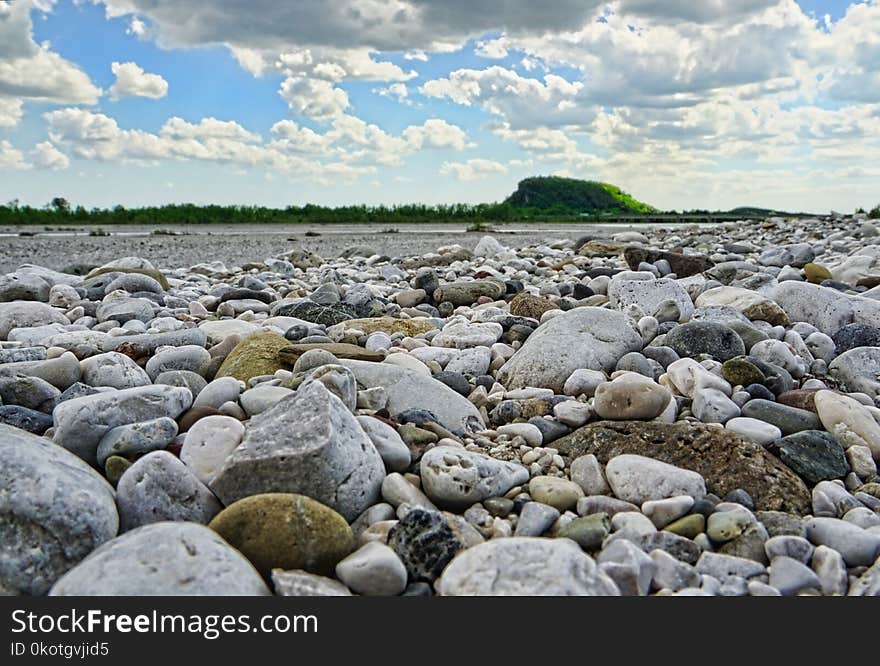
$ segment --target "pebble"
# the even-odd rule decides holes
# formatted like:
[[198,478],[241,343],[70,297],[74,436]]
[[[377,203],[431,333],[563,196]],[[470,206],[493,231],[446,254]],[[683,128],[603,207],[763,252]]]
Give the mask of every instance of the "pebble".
[[386,545],[371,541],[337,563],[335,572],[340,581],[357,594],[368,596],[394,596],[403,592],[407,583],[407,572],[403,563],[394,551]]
[[706,493],[705,482],[699,474],[673,466],[663,462],[642,456],[626,454],[612,458],[606,466],[605,471],[607,480],[616,497],[625,501],[640,505],[647,501],[687,495],[700,500]]

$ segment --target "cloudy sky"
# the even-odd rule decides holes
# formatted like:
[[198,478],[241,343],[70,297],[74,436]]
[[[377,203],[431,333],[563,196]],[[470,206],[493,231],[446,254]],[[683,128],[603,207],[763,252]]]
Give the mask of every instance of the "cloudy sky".
[[556,174],[611,182],[661,208],[726,208],[744,204],[822,212],[880,203],[880,1],[812,0],[559,0],[295,0],[0,0],[0,198],[42,205],[56,195],[87,206],[140,205],[166,202],[296,204],[494,201],[504,198],[527,175]]

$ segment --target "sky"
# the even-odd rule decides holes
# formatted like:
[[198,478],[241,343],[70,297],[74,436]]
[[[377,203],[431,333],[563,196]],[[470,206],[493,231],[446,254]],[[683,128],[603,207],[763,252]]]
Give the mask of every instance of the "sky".
[[85,207],[137,206],[179,202],[258,205],[439,203],[500,201],[530,175],[558,175],[613,183],[638,198],[662,209],[724,209],[742,205],[815,212],[844,211],[880,203],[880,0],[849,2],[838,0],[561,0],[333,0],[0,0],[0,199],[41,206],[58,195]]

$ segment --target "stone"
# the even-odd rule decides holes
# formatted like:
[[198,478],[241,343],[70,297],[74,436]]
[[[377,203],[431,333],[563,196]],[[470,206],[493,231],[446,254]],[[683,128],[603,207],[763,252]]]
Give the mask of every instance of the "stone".
[[285,364],[279,357],[279,351],[290,346],[290,342],[278,334],[267,332],[250,335],[239,342],[226,358],[216,373],[216,377],[232,377],[240,381],[247,382],[253,377],[264,375],[272,375],[278,370],[284,368]]
[[835,358],[828,366],[829,373],[836,378],[841,389],[850,392],[861,392],[873,397],[880,394],[880,351],[880,347],[858,347],[844,352]]
[[641,510],[644,515],[649,518],[657,529],[661,529],[685,515],[694,505],[694,498],[688,495],[683,495],[657,500],[648,501],[642,504]]
[[201,390],[195,398],[193,403],[193,407],[211,407],[217,409],[225,403],[230,401],[237,402],[243,389],[242,383],[234,377],[221,377],[212,380]]
[[841,395],[827,390],[822,390],[816,393],[814,400],[819,419],[827,431],[846,449],[854,445],[865,446],[870,449],[875,459],[880,459],[880,427],[866,407],[850,397]]
[[271,576],[275,594],[279,596],[304,597],[321,597],[352,596],[351,592],[346,586],[334,579],[300,570],[285,571],[280,569],[272,569]]
[[118,517],[112,487],[82,460],[48,440],[7,425],[0,425],[0,500],[0,586],[15,594],[44,595],[55,581],[99,546],[116,536],[118,528]]
[[572,481],[550,476],[538,476],[531,479],[529,483],[529,493],[534,501],[551,506],[562,512],[573,509],[580,498],[584,497],[584,492],[580,486]]
[[437,584],[440,594],[450,596],[619,596],[619,590],[610,578],[598,571],[595,562],[570,540],[518,537],[511,538],[493,540],[466,550],[449,564]]
[[171,370],[184,370],[193,372],[200,375],[204,375],[211,361],[211,357],[207,350],[200,346],[192,345],[186,345],[160,352],[150,358],[146,365],[145,369],[151,380],[155,381],[158,376],[164,372]]
[[349,410],[354,413],[357,407],[357,382],[352,371],[345,367],[337,364],[328,364],[312,370],[301,384],[299,389],[305,389],[311,382],[318,382],[325,386],[329,392],[337,396]]
[[880,596],[880,560],[877,561],[859,577],[852,585],[849,590],[848,596],[868,596],[875,597]]
[[852,302],[838,291],[830,288],[803,282],[787,281],[780,283],[772,292],[771,297],[788,315],[792,322],[808,322],[827,335],[832,335],[844,326],[853,322],[854,310]]
[[689,423],[676,424],[606,421],[587,425],[553,443],[562,455],[573,457],[593,453],[604,465],[613,457],[623,454],[649,456],[657,460],[696,472],[705,479],[708,491],[722,496],[738,488],[746,489],[759,510],[783,510],[802,515],[808,511],[810,496],[802,480],[775,457],[753,441],[745,439],[729,431],[715,427]]
[[603,466],[599,463],[595,455],[589,454],[574,459],[569,466],[570,477],[573,482],[580,486],[586,496],[599,495],[605,495],[610,494],[611,490],[605,478],[604,470]]
[[704,423],[716,423],[723,424],[739,416],[740,412],[740,407],[722,392],[714,389],[706,388],[696,392],[691,406],[692,414]]
[[757,419],[746,417],[737,417],[729,420],[725,424],[725,428],[741,436],[751,440],[762,446],[766,446],[782,437],[782,432],[777,426]]
[[343,360],[339,364],[351,369],[359,385],[367,389],[379,386],[383,387],[388,395],[387,409],[392,418],[396,418],[402,413],[412,409],[428,409],[442,426],[456,435],[483,429],[484,425],[479,411],[471,402],[442,383],[422,374],[386,363],[371,363],[363,361]]
[[742,411],[743,416],[768,423],[778,428],[783,435],[791,435],[799,432],[818,429],[821,425],[819,419],[815,413],[764,399],[752,399],[743,406]]
[[575,542],[583,549],[587,551],[598,551],[601,547],[604,540],[611,531],[611,522],[607,514],[601,513],[596,513],[573,519],[562,527],[555,536],[559,538],[568,538]]
[[163,417],[176,418],[188,408],[192,401],[192,396],[188,389],[161,385],[151,385],[90,395],[65,401],[59,404],[53,412],[55,427],[53,441],[74,453],[92,465],[97,465],[97,451],[100,441],[108,431],[116,427]]
[[763,384],[765,378],[762,372],[752,363],[745,358],[737,358],[726,360],[722,366],[722,376],[733,386],[748,386],[752,384]]
[[80,362],[82,372],[81,381],[90,386],[107,386],[118,389],[123,389],[149,385],[153,382],[146,372],[127,356],[117,352],[109,352],[89,357]]
[[836,550],[820,544],[815,549],[812,556],[811,567],[818,577],[820,582],[822,593],[827,596],[840,596],[846,594],[848,583],[847,568],[842,556]]
[[353,307],[345,303],[339,302],[327,305],[322,305],[307,299],[301,299],[294,301],[281,301],[272,306],[271,312],[272,316],[279,316],[294,317],[309,322],[326,326],[332,326],[358,317],[360,313]]
[[349,588],[356,593],[367,596],[392,596],[400,594],[407,587],[407,571],[403,563],[394,551],[386,545],[374,541],[366,544],[336,564],[336,576]]
[[632,327],[626,317],[621,313],[600,308],[580,307],[556,316],[540,326],[526,341],[517,353],[500,368],[497,375],[499,381],[509,390],[528,386],[550,388],[560,394],[566,381],[577,369],[601,370],[607,372],[613,370],[620,357],[629,352],[640,351],[642,347],[641,337]]
[[342,402],[319,382],[313,382],[251,419],[242,442],[228,457],[210,487],[226,505],[251,495],[266,493],[295,493],[305,495],[325,504],[351,520],[378,500],[385,469],[381,457],[355,418]]
[[652,579],[653,585],[656,589],[667,589],[675,592],[690,587],[699,587],[701,580],[700,575],[692,565],[679,561],[667,552],[658,549],[650,552],[650,557],[654,564],[655,572]]
[[510,313],[515,316],[524,317],[539,320],[545,312],[559,308],[556,304],[546,299],[524,292],[518,294],[510,301],[509,306]]
[[357,421],[370,439],[382,459],[388,472],[404,472],[409,468],[411,461],[411,453],[396,430],[379,419],[368,416],[357,416]]
[[343,322],[344,330],[357,329],[368,335],[373,333],[380,332],[390,335],[401,333],[410,337],[415,337],[437,328],[434,324],[424,319],[401,319],[390,317],[376,317],[374,318],[352,319]]
[[114,321],[124,323],[133,320],[138,320],[142,322],[147,322],[154,318],[154,306],[153,301],[143,298],[132,298],[127,296],[122,292],[112,292],[97,306],[96,315],[99,322]]
[[629,374],[610,382],[603,383],[596,388],[593,408],[600,418],[612,420],[649,420],[658,416],[666,407],[672,398],[672,394],[666,387],[649,380],[635,379]]
[[696,568],[699,573],[713,576],[721,581],[735,576],[747,579],[763,574],[766,570],[764,565],[753,560],[734,556],[708,552],[703,552],[696,564]]
[[45,302],[49,300],[50,285],[47,281],[36,275],[24,273],[12,273],[5,275],[0,275],[0,302],[19,301],[38,301]]
[[795,243],[769,248],[761,254],[759,261],[762,265],[779,267],[790,266],[800,268],[811,262],[815,258],[815,254],[809,243]]
[[173,441],[178,431],[177,423],[170,417],[161,417],[157,419],[122,425],[112,428],[99,441],[96,453],[98,466],[103,468],[108,457],[115,455],[129,458],[163,449]]
[[776,445],[780,459],[806,481],[812,484],[831,479],[842,478],[848,473],[850,468],[843,448],[831,434],[816,430],[807,430],[781,438]]
[[61,396],[61,391],[48,382],[38,377],[18,376],[4,377],[0,376],[0,404],[11,405],[17,405],[31,409],[51,413]]
[[860,527],[846,521],[828,517],[816,517],[806,521],[806,536],[813,544],[826,546],[838,552],[849,567],[871,565],[880,553],[880,535],[873,535]]
[[106,543],[55,583],[50,592],[50,596],[266,596],[272,594],[260,575],[242,554],[207,527],[190,522],[161,522],[140,527]]
[[738,334],[730,328],[722,324],[705,321],[693,321],[673,328],[666,336],[665,345],[673,349],[680,357],[696,357],[702,354],[707,354],[723,362],[735,357],[745,355],[745,347],[742,340]]
[[489,497],[503,496],[513,486],[524,483],[529,479],[528,469],[516,463],[506,462],[481,454],[447,446],[438,446],[426,452],[421,458],[420,471],[424,491],[430,499],[439,505],[451,508],[464,508]]
[[756,522],[755,516],[749,511],[741,506],[725,511],[716,511],[708,516],[706,534],[716,543],[722,543],[730,541],[741,535]]
[[608,381],[604,372],[598,370],[578,369],[572,372],[565,382],[563,387],[563,391],[565,395],[576,397],[582,395],[593,398],[595,391],[600,385]]
[[546,532],[560,516],[560,511],[551,506],[539,502],[531,501],[522,506],[514,535],[518,537],[536,537],[540,536]]
[[647,501],[685,495],[700,499],[707,493],[704,479],[697,473],[668,464],[658,460],[638,455],[625,454],[612,457],[606,464],[605,472],[608,483],[617,498],[639,505]]
[[792,558],[804,564],[808,564],[812,558],[815,548],[804,538],[799,536],[787,535],[773,536],[765,542],[764,547],[767,557],[772,561],[775,557],[782,556]]
[[597,558],[600,570],[615,582],[622,596],[646,596],[650,590],[652,579],[656,568],[653,560],[637,546],[629,541],[622,539],[610,544],[600,552]]
[[778,556],[772,560],[769,570],[769,584],[780,592],[784,596],[794,596],[805,589],[821,589],[821,583],[819,577],[803,563],[790,557]]
[[433,346],[461,349],[480,347],[488,347],[497,342],[505,330],[500,324],[493,322],[471,323],[464,319],[458,320],[454,318],[447,323],[439,333],[432,340]]
[[208,526],[241,552],[265,576],[274,568],[299,569],[323,575],[333,572],[336,565],[354,549],[354,539],[350,528],[342,516],[328,507],[306,496],[290,493],[264,493],[250,496],[230,504],[211,521]]
[[0,424],[4,424],[21,429],[34,434],[41,435],[51,428],[53,424],[52,417],[45,413],[38,411],[15,405],[2,405],[0,408]]
[[155,451],[140,458],[124,472],[117,485],[117,502],[121,533],[147,524],[165,521],[182,521],[207,524],[223,507],[206,486],[198,480],[191,470],[175,456],[165,451]]
[[639,265],[644,262],[652,264],[661,260],[667,261],[672,271],[680,278],[689,277],[704,272],[713,266],[713,262],[705,256],[693,254],[686,254],[661,250],[655,250],[641,247],[631,246],[625,248],[623,252],[624,258],[631,270],[637,270]]
[[838,482],[826,481],[821,481],[812,489],[812,507],[814,516],[841,518],[849,511],[862,506],[861,502],[849,493],[843,485]]
[[679,312],[678,321],[686,321],[690,319],[694,311],[694,305],[686,290],[676,281],[668,278],[654,279],[636,279],[620,277],[614,277],[609,284],[608,291],[609,303],[611,307],[624,311],[634,306],[647,315],[653,315],[659,311],[661,307],[671,301],[677,308]]
[[410,580],[433,582],[443,571],[446,566],[459,551],[465,548],[464,537],[453,523],[441,512],[422,508],[413,508],[388,532],[388,545],[404,563]]
[[839,355],[856,348],[865,347],[876,347],[880,346],[880,328],[862,323],[846,324],[831,335],[835,348],[835,355]]
[[9,302],[0,302],[0,341],[6,340],[10,331],[17,328],[24,328],[54,324],[62,324],[66,325],[70,323],[61,310],[52,307],[44,303],[34,301],[14,300]]
[[706,519],[702,514],[697,513],[685,516],[666,525],[663,529],[674,534],[691,539],[696,538],[700,533],[704,532]]
[[467,282],[455,282],[440,286],[432,293],[435,303],[449,302],[456,306],[471,305],[483,296],[496,300],[502,297],[506,290],[505,284],[497,280],[476,280]]
[[694,303],[698,308],[717,306],[731,307],[740,312],[750,320],[756,320],[765,321],[773,325],[789,325],[788,314],[773,301],[760,293],[747,289],[729,286],[721,286],[703,291],[696,299]]

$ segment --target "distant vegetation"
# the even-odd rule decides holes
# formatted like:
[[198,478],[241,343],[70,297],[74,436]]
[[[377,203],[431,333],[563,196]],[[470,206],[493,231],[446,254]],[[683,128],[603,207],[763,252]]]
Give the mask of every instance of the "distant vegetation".
[[657,209],[635,199],[615,186],[605,183],[552,176],[527,178],[519,182],[517,190],[504,201],[520,209],[548,212],[552,211],[564,215],[609,215],[658,213]]

